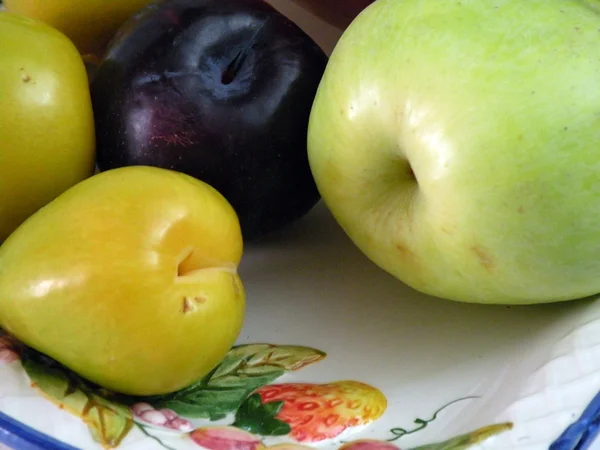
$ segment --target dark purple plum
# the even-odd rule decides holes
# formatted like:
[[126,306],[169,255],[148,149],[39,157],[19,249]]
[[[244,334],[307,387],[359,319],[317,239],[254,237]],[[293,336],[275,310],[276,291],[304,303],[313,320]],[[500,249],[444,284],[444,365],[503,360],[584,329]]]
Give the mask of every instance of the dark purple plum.
[[226,197],[238,214],[245,240],[253,240],[289,224],[303,216],[318,202],[320,197],[310,170],[307,154],[307,130],[312,103],[327,63],[327,55],[301,28],[262,0],[168,0],[152,4],[128,21],[116,35],[92,80],[91,87],[97,134],[97,166],[100,171],[131,165],[151,165],[179,171],[207,182]]

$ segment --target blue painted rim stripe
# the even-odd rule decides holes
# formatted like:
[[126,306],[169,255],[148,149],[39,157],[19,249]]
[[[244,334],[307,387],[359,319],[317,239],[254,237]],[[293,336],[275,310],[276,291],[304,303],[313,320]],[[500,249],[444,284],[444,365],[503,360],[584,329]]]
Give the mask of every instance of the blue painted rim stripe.
[[559,437],[549,448],[549,450],[588,450],[600,434],[600,392],[593,399],[578,419],[565,430]]
[[6,415],[0,412],[0,443],[5,445],[14,450],[80,450],[75,447],[70,446],[33,429]]
[[[550,445],[549,450],[588,450],[600,435],[600,391],[592,400],[578,419],[573,423]],[[0,442],[14,450],[80,450],[35,430],[0,412]]]

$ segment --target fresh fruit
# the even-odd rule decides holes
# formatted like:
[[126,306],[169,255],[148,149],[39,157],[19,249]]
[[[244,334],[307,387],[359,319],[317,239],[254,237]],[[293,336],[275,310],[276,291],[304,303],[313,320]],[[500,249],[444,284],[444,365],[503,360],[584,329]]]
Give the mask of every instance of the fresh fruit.
[[0,12],[0,130],[0,243],[29,216],[67,189],[93,174],[95,141],[92,109],[85,67],[77,51],[66,37],[47,25],[8,12]]
[[245,294],[236,270],[241,258],[243,246],[239,223],[234,211],[222,196],[207,184],[180,173],[149,167],[132,167],[109,171],[93,176],[70,189],[31,217],[6,240],[0,250],[0,327],[27,345],[56,360],[84,378],[112,391],[134,395],[150,395],[173,392],[198,380],[216,366],[235,342],[243,322]]
[[151,2],[151,0],[3,0],[8,11],[27,16],[44,22],[59,30],[71,39],[81,53],[86,54],[101,55],[107,45],[120,26],[131,16]]
[[371,386],[360,382],[352,381],[341,381],[325,384],[295,383],[268,385],[257,390],[263,403],[283,401],[283,406],[277,415],[278,419],[290,425],[291,429],[290,436],[299,442],[317,442],[337,437],[349,428],[367,424],[381,417],[387,408],[387,401],[383,393]]
[[600,292],[600,259],[597,251],[600,241],[600,185],[597,181],[600,164],[600,89],[600,49],[599,45],[600,11],[595,2],[521,0],[379,0],[364,10],[343,34],[332,55],[315,100],[309,127],[309,158],[322,198],[343,229],[370,260],[417,290],[443,298],[473,303],[528,304],[575,299]]
[[92,94],[97,130],[97,161],[100,170],[132,165],[146,165],[167,168],[191,175],[210,184],[228,199],[239,216],[244,239],[252,240],[290,223],[307,213],[320,199],[308,163],[306,143],[308,123],[312,102],[327,61],[326,55],[302,30],[262,0],[169,0],[146,9],[124,25],[97,71],[92,84]]
[[293,0],[293,1],[329,23],[343,30],[352,22],[361,11],[371,4],[375,0]]

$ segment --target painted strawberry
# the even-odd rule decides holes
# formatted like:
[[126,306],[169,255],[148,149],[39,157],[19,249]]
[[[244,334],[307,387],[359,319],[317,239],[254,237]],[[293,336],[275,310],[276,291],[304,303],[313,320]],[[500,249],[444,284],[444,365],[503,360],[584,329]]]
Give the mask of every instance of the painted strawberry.
[[283,405],[276,418],[288,424],[291,429],[290,436],[298,442],[317,442],[337,437],[349,428],[367,424],[376,420],[383,415],[387,407],[387,400],[381,391],[367,384],[355,381],[339,381],[334,383],[324,384],[292,383],[268,385],[256,390],[264,404],[281,401]]

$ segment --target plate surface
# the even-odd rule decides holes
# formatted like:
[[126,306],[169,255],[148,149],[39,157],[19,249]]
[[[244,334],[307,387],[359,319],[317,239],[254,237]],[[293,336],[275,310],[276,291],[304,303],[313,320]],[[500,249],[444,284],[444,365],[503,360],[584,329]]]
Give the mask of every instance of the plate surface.
[[[182,449],[251,450],[291,443],[317,449],[379,450],[419,448],[423,450],[600,450],[600,439],[595,439],[600,422],[600,305],[596,298],[560,304],[520,307],[483,306],[456,303],[420,295],[380,270],[355,248],[321,203],[311,213],[289,229],[247,247],[240,271],[248,295],[247,320],[237,346],[212,376],[191,389],[171,397],[137,400],[117,398],[81,383],[68,372],[20,349],[18,345],[0,336],[0,448],[29,449],[100,449],[107,446],[125,450]],[[270,2],[292,17],[329,52],[341,32],[286,1]]]
[[[35,359],[20,361],[5,338],[0,355],[0,411],[15,420],[0,416],[0,440],[19,449],[71,448],[45,440],[38,432],[78,449],[100,449],[102,440],[124,450],[199,449],[201,441],[208,450],[255,449],[260,439],[266,447],[285,441],[328,450],[366,438],[402,448],[497,450],[553,450],[598,449],[600,442],[593,443],[600,409],[593,400],[600,387],[600,304],[596,298],[561,304],[521,307],[505,307],[462,304],[431,298],[414,292],[373,265],[349,241],[321,203],[294,227],[247,248],[241,272],[248,294],[247,321],[238,344],[211,382],[216,389],[227,374],[255,394],[245,398],[229,389],[214,396],[206,386],[186,398],[164,399],[150,406],[137,404],[129,409],[92,390],[67,381],[67,374],[59,368],[49,368]],[[193,411],[216,419],[190,419],[181,405],[186,402]],[[451,442],[458,436],[474,432],[471,447]],[[174,421],[157,410],[168,407],[184,413]],[[448,446],[429,445],[450,439]],[[264,404],[281,406],[277,413]],[[236,429],[254,429],[254,436]]]

